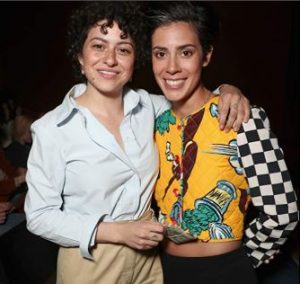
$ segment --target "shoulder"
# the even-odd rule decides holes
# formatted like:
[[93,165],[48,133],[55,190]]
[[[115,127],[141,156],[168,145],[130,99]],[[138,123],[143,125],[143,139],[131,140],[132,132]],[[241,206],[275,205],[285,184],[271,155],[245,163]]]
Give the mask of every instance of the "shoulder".
[[34,122],[32,126],[32,129],[45,127],[47,129],[55,128],[61,123],[74,113],[74,106],[70,98],[73,97],[77,97],[81,95],[85,90],[87,85],[83,84],[77,84],[72,87],[67,93],[64,97],[62,103],[55,108],[45,114],[39,119]]
[[139,89],[135,90],[140,96],[143,101],[153,104],[158,103],[162,104],[163,103],[168,103],[167,99],[162,95],[152,94],[147,91],[143,89]]
[[251,108],[250,117],[249,121],[247,123],[243,123],[242,127],[241,128],[245,130],[254,130],[266,128],[269,128],[269,120],[267,115],[265,111],[262,107],[256,106],[252,106]]
[[268,119],[266,112],[262,107],[256,106],[255,105],[251,107],[251,118],[253,119],[257,119],[265,121],[267,119]]
[[170,109],[171,106],[164,96],[160,95],[151,94],[147,91],[143,89],[138,89],[133,92],[139,96],[139,99],[140,105],[153,112],[155,118],[156,118],[167,109]]
[[48,112],[41,117],[32,123],[31,128],[34,132],[39,131],[44,131],[42,130],[48,131],[57,128],[57,124],[61,116],[62,110],[62,105],[59,105],[54,109]]
[[[258,152],[257,147],[261,148],[266,148],[271,149],[272,147],[270,146],[271,140],[275,137],[270,129],[270,125],[269,120],[265,111],[263,108],[254,105],[251,109],[250,118],[248,122],[242,124],[241,128],[239,129],[237,138],[239,147],[240,146],[244,145],[245,149],[249,149],[245,153],[251,152]],[[262,142],[264,145],[259,146]],[[242,154],[242,148],[240,148]]]

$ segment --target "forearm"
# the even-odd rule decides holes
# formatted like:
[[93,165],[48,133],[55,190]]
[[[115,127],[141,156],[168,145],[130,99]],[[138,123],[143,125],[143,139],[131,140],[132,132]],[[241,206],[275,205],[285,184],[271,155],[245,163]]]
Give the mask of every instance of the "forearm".
[[92,214],[71,208],[67,208],[61,195],[60,185],[53,186],[44,179],[37,178],[36,171],[31,171],[30,169],[27,179],[28,191],[26,196],[24,209],[26,214],[28,229],[35,234],[41,236],[62,246],[71,247],[80,247],[81,253],[83,257],[91,258],[89,251],[92,236],[98,222],[101,217],[96,214]]
[[73,213],[67,213],[59,209],[51,206],[46,207],[40,206],[42,207],[33,206],[29,199],[30,197],[26,196],[25,209],[27,220],[27,228],[33,233],[62,246],[69,247],[79,247],[83,257],[92,258],[89,252],[92,236],[100,217],[96,215]]
[[164,234],[164,227],[160,223],[153,221],[135,221],[133,222],[100,222],[97,228],[96,239],[96,243],[109,243],[122,244],[138,250],[145,250],[150,249],[157,246],[159,242],[163,240]]
[[[289,223],[288,225],[277,225],[271,221],[262,222],[259,218],[252,220],[248,226],[245,231],[243,243],[246,251],[248,255],[251,259],[254,267],[258,267],[263,263],[269,260],[274,255],[278,252],[280,248],[287,240],[292,231],[294,230],[297,224],[297,221]],[[269,225],[273,223],[274,227]]]
[[122,240],[122,235],[121,231],[123,226],[124,228],[124,224],[115,222],[102,222],[97,226],[96,241],[98,243],[110,243],[119,244],[123,243]]

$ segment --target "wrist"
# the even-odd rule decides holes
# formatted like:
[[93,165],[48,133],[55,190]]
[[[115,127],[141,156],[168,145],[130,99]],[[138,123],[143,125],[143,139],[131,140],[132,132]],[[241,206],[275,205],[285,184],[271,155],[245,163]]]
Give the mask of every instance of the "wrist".
[[227,86],[229,85],[227,84],[220,84],[222,85],[218,86],[218,88],[213,91],[213,94],[217,95],[221,95],[222,89]]
[[118,244],[122,243],[122,239],[123,231],[123,227],[121,223],[109,222],[102,222],[98,225],[96,237],[96,242],[99,243],[111,243]]
[[221,91],[225,86],[229,86],[228,85],[224,83],[225,84],[222,84],[217,88]]

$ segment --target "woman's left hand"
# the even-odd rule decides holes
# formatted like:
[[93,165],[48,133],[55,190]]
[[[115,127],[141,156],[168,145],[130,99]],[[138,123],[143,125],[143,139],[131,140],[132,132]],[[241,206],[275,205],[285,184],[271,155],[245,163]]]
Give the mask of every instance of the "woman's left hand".
[[228,132],[232,127],[234,131],[238,131],[242,123],[248,121],[250,116],[250,104],[248,99],[243,95],[239,89],[234,86],[226,84],[224,84],[219,87],[220,93],[220,97],[218,106],[219,112],[219,118],[218,116],[219,121],[220,129]]

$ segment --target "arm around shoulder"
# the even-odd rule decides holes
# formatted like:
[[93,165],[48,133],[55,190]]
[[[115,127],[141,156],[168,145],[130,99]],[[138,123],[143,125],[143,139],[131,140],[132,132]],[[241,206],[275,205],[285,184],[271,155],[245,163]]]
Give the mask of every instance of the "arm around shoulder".
[[162,95],[148,94],[150,98],[154,110],[155,118],[156,118],[162,114],[162,113],[171,108],[171,103]]

